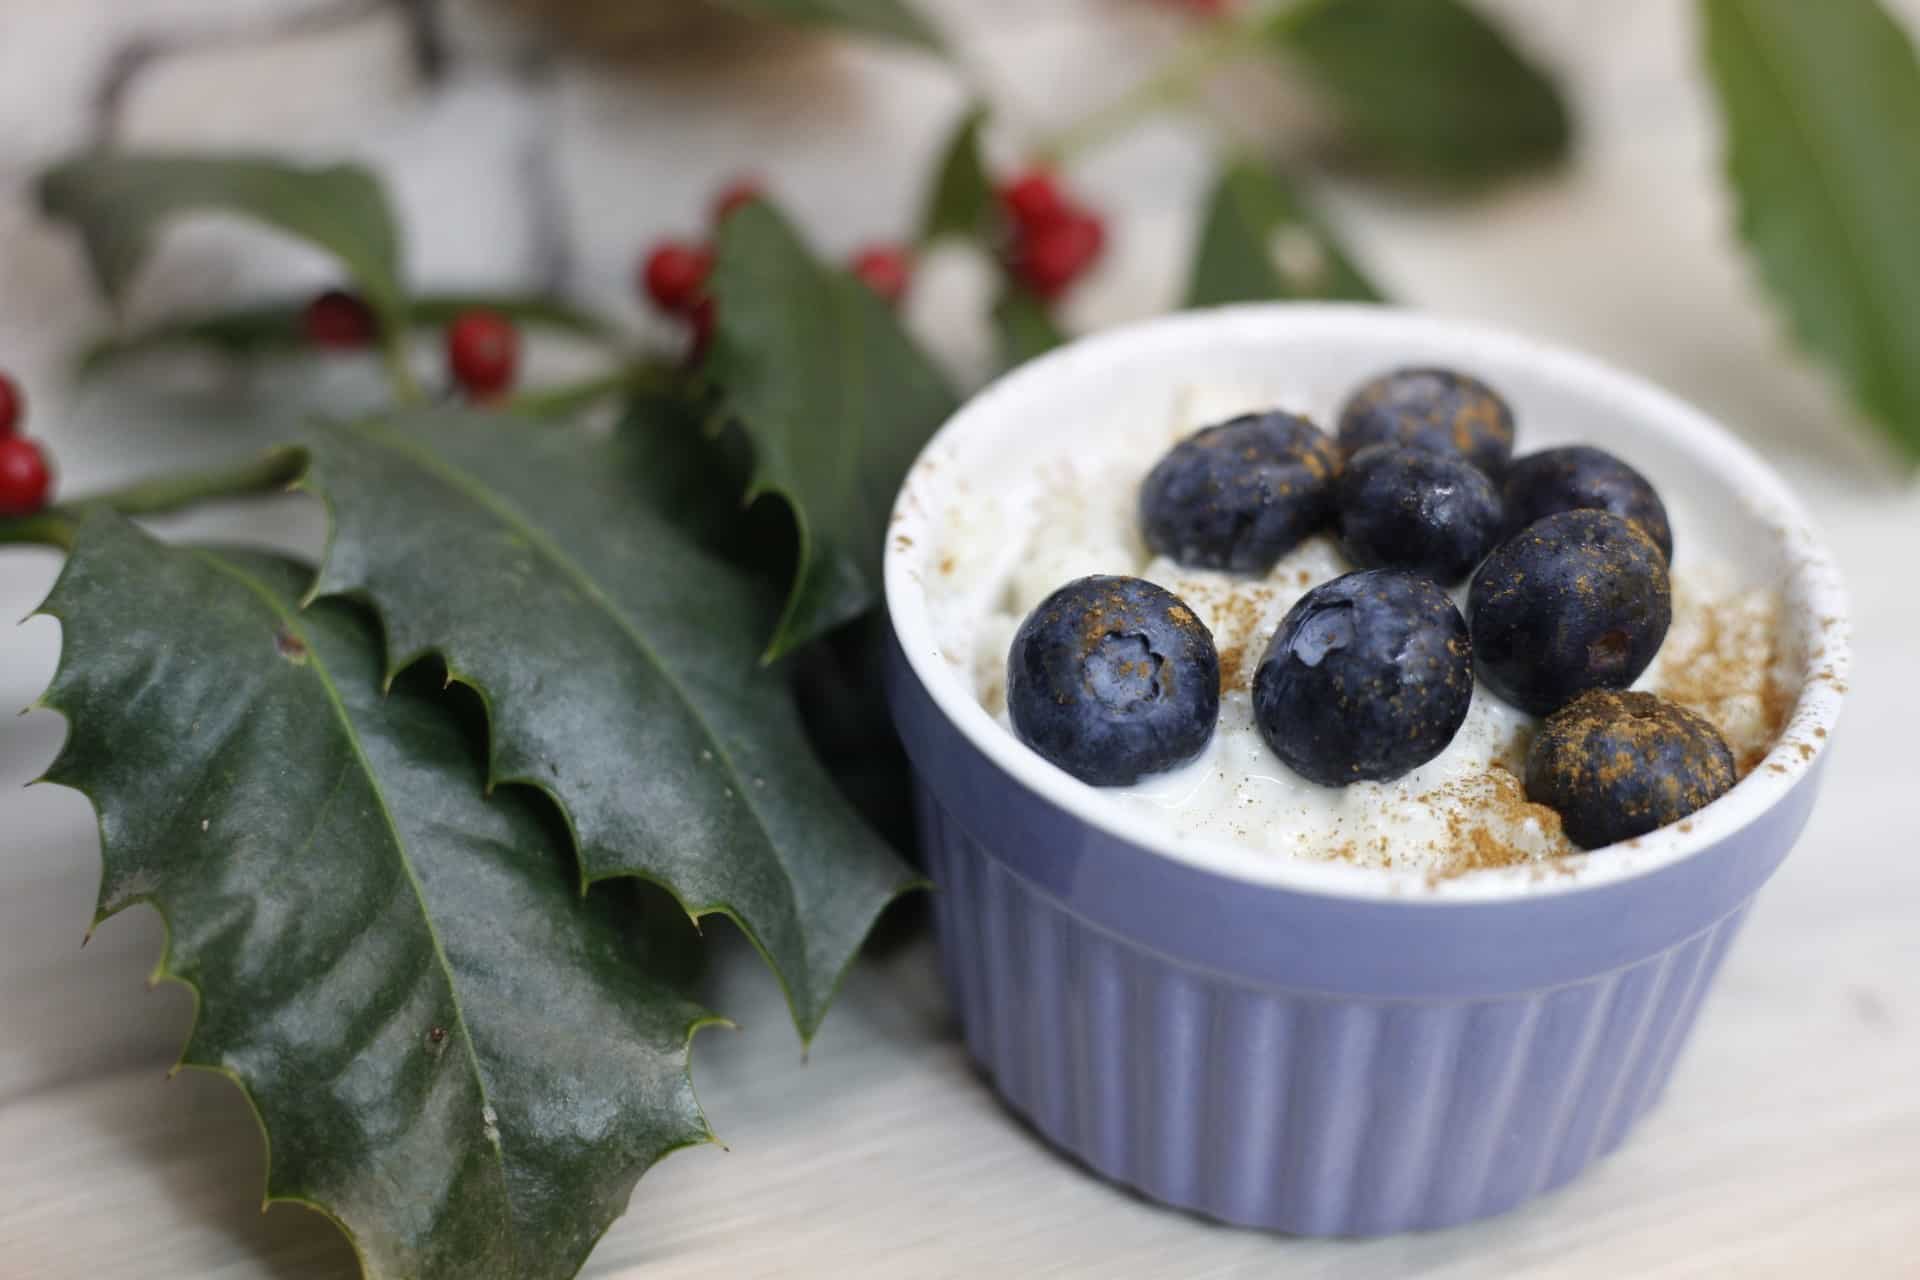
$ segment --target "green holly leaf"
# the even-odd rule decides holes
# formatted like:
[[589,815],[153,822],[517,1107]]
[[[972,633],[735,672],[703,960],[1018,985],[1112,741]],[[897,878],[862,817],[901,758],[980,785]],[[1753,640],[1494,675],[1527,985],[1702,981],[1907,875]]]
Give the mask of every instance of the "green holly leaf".
[[1011,369],[1066,343],[1067,338],[1057,326],[1044,302],[1029,290],[1010,285],[1002,294],[993,309],[993,318],[998,340],[999,363],[1002,369]]
[[920,242],[924,247],[950,236],[978,243],[991,242],[997,227],[997,194],[981,152],[980,135],[988,114],[985,108],[977,107],[966,113],[944,150],[921,221]]
[[1277,10],[1267,28],[1273,47],[1322,91],[1334,112],[1344,147],[1358,162],[1400,176],[1447,184],[1477,183],[1558,163],[1568,150],[1573,129],[1568,108],[1551,78],[1516,49],[1494,25],[1457,0],[1305,0]]
[[774,493],[790,506],[799,537],[794,585],[767,649],[775,659],[868,610],[878,598],[885,529],[897,488],[920,448],[958,404],[942,376],[906,334],[891,310],[853,277],[816,262],[788,223],[771,206],[759,201],[726,220],[713,282],[719,325],[707,371],[752,441],[757,459],[747,498]]
[[399,234],[377,178],[354,164],[307,168],[264,156],[215,156],[191,153],[98,151],[77,155],[52,168],[40,177],[39,200],[49,216],[72,222],[81,233],[95,276],[108,299],[119,302],[144,262],[159,232],[171,221],[191,213],[230,213],[259,221],[331,252],[337,257],[381,317],[399,319],[405,314]]
[[111,302],[120,303],[162,229],[178,219],[195,213],[224,213],[252,219],[333,253],[375,314],[387,338],[387,362],[399,386],[412,391],[402,345],[408,322],[400,235],[377,177],[357,165],[303,167],[264,156],[153,152],[94,151],[76,155],[41,175],[39,201],[47,215],[70,222],[79,230],[97,281]]
[[1873,0],[1833,0],[1815,6],[1783,0],[1709,0],[1704,6],[1706,56],[1725,120],[1726,164],[1738,200],[1740,227],[1760,269],[1804,345],[1839,372],[1859,404],[1910,458],[1920,460],[1920,200],[1920,64],[1906,32]]
[[907,43],[935,53],[944,51],[939,34],[903,0],[714,0],[722,6],[784,23],[841,29]]
[[783,674],[759,663],[757,649],[775,611],[768,592],[689,533],[693,504],[710,531],[737,505],[737,487],[709,503],[718,486],[692,420],[654,400],[608,438],[491,414],[448,411],[310,431],[307,486],[325,500],[334,525],[315,591],[371,601],[385,625],[391,671],[431,651],[485,700],[491,723],[490,781],[534,785],[560,803],[575,836],[585,883],[632,875],[663,885],[694,915],[720,913],[734,920],[767,958],[783,986],[803,1038],[816,1031],[840,978],[881,909],[916,877],[840,798],[807,744]]
[[[234,308],[170,319],[132,333],[107,336],[86,348],[76,365],[78,377],[96,376],[128,360],[158,353],[199,348],[239,361],[311,351],[303,323],[307,297]],[[618,338],[618,329],[607,319],[563,300],[537,296],[462,294],[425,296],[412,300],[407,315],[414,328],[440,329],[463,311],[477,308],[499,312],[528,330],[543,330],[587,341],[612,345]]]
[[1377,302],[1384,297],[1352,260],[1329,226],[1314,214],[1281,177],[1244,161],[1224,171],[1208,204],[1188,290],[1187,306],[1201,307],[1251,301],[1313,299]]
[[228,1075],[246,1092],[272,1150],[265,1198],[316,1207],[347,1231],[368,1277],[540,1280],[573,1276],[649,1165],[674,1149],[711,1138],[688,1079],[687,1040],[709,1017],[653,978],[621,894],[581,895],[563,831],[533,792],[508,787],[483,800],[480,755],[436,688],[409,680],[382,697],[379,632],[358,609],[331,601],[300,611],[308,571],[271,556],[166,547],[104,510],[87,518],[44,610],[63,626],[62,662],[44,702],[68,718],[70,736],[47,778],[86,793],[99,813],[103,866],[97,920],[144,901],[164,915],[168,936],[157,974],[192,986],[198,1012],[180,1064]]

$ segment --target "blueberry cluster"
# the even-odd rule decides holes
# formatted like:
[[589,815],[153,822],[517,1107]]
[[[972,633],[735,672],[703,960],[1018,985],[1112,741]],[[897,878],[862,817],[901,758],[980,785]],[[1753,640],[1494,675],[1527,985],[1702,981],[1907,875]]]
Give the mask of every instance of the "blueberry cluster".
[[[1731,754],[1712,726],[1691,712],[1628,688],[1656,657],[1671,620],[1672,529],[1659,495],[1639,471],[1600,449],[1577,445],[1514,458],[1515,418],[1505,399],[1481,381],[1450,369],[1391,370],[1358,388],[1340,414],[1337,441],[1302,417],[1279,411],[1248,415],[1198,431],[1161,458],[1140,487],[1137,518],[1148,547],[1189,567],[1262,576],[1310,535],[1331,531],[1357,570],[1313,588],[1285,616],[1262,656],[1251,684],[1255,721],[1272,752],[1300,776],[1327,787],[1398,778],[1444,752],[1467,717],[1476,679],[1513,706],[1546,719],[1527,764],[1527,794],[1561,813],[1569,838],[1589,849],[1670,824],[1724,793],[1734,782]],[[1220,663],[1210,632],[1177,596],[1139,578],[1089,577],[1066,585],[1038,605],[1016,634],[1008,660],[1008,708],[1017,735],[1051,762],[1095,785],[1123,785],[1194,759],[1210,739],[1218,716]],[[1465,617],[1447,592],[1470,578]]]

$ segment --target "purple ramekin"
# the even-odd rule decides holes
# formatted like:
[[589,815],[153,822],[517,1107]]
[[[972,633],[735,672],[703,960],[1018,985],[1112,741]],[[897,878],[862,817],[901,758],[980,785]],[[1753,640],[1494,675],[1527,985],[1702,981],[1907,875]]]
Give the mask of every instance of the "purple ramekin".
[[[1845,603],[1837,573],[1797,500],[1774,473],[1715,423],[1650,385],[1570,352],[1440,319],[1384,308],[1276,305],[1177,315],[1077,343],[1020,369],[975,398],[929,443],[896,504],[884,577],[895,646],[887,678],[893,712],[914,764],[923,847],[931,865],[943,966],[971,1049],[1011,1107],[1095,1171],[1166,1203],[1233,1223],[1308,1235],[1368,1236],[1447,1226],[1499,1213],[1566,1182],[1615,1146],[1658,1099],[1750,901],[1795,843],[1814,801],[1846,677]],[[1603,444],[1649,472],[1676,510],[1681,556],[1708,554],[1783,592],[1782,643],[1799,673],[1793,713],[1775,749],[1733,792],[1684,823],[1545,872],[1503,868],[1432,883],[1422,876],[1131,832],[1101,794],[1034,755],[988,715],[937,639],[927,587],[944,569],[943,522],[1021,456],[1022,441],[1051,430],[1083,430],[1097,442],[1100,422],[1211,384],[1322,413],[1369,373],[1405,364],[1443,364],[1484,376],[1515,404],[1523,450],[1580,439]]]

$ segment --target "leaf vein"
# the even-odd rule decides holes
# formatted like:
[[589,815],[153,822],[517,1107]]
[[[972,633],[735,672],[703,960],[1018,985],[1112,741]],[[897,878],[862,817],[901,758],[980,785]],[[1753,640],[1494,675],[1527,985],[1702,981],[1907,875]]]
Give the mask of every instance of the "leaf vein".
[[[490,1106],[486,1082],[464,1011],[455,972],[427,902],[425,890],[407,852],[384,789],[365,751],[344,699],[321,655],[315,651],[296,614],[286,609],[265,585],[237,566],[195,548],[191,553],[218,573],[233,579],[257,598],[307,647],[308,663],[327,698],[357,764],[379,806],[381,819],[391,838],[391,844],[412,891],[437,962],[443,974],[465,1056],[472,1073],[474,1086],[484,1105]],[[504,1150],[500,1141],[489,1142],[490,1164],[499,1179],[502,1203],[510,1209],[513,1201],[506,1176]],[[514,1234],[514,1250],[519,1253],[518,1237]]]

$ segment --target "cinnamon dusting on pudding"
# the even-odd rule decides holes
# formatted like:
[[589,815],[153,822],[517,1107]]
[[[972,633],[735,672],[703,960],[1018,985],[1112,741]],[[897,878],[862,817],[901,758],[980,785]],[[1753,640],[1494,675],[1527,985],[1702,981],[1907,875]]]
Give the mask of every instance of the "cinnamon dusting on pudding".
[[[1304,591],[1352,569],[1336,540],[1325,533],[1308,538],[1260,577],[1196,569],[1154,554],[1139,538],[1136,507],[1139,479],[1169,445],[1209,419],[1196,407],[1194,418],[1118,439],[1098,458],[1051,457],[997,496],[996,520],[955,516],[926,561],[943,597],[960,606],[951,613],[974,689],[988,713],[1006,722],[1005,669],[1009,643],[1025,616],[1062,584],[1093,573],[1141,576],[1181,598],[1184,616],[1162,620],[1210,632],[1219,664],[1220,720],[1202,756],[1191,764],[1107,793],[1105,803],[1147,833],[1178,841],[1227,840],[1271,856],[1413,871],[1437,884],[1486,870],[1543,879],[1576,873],[1584,863],[1551,810],[1527,802],[1520,776],[1534,722],[1484,689],[1478,689],[1467,720],[1445,753],[1404,778],[1337,789],[1317,787],[1287,770],[1261,738],[1252,710],[1251,685],[1270,638]],[[1672,578],[1673,619],[1662,653],[1638,685],[1706,716],[1728,741],[1742,772],[1763,767],[1788,718],[1806,654],[1777,636],[1784,611],[1777,592],[1701,553]],[[1575,589],[1591,593],[1601,585],[1591,576]],[[1600,659],[1619,646],[1603,636]]]
[[1171,588],[1207,615],[1218,649],[1222,694],[1249,691],[1253,672],[1275,616],[1276,592],[1270,587],[1250,583],[1225,592],[1198,582],[1177,582]]
[[1758,591],[1713,596],[1676,581],[1674,621],[1650,681],[1652,690],[1705,717],[1717,728],[1735,754],[1737,777],[1744,777],[1760,765],[1782,733],[1795,699],[1781,669],[1783,657],[1778,639],[1780,602],[1773,592]]
[[1220,689],[1223,694],[1238,690],[1247,690],[1250,680],[1245,670],[1246,648],[1245,644],[1232,644],[1219,651]]
[[1552,862],[1579,852],[1563,834],[1559,815],[1551,809],[1528,800],[1520,777],[1502,761],[1496,761],[1478,776],[1452,783],[1420,797],[1419,802],[1438,806],[1442,800],[1455,802],[1447,807],[1445,840],[1432,848],[1430,885],[1482,870]]

